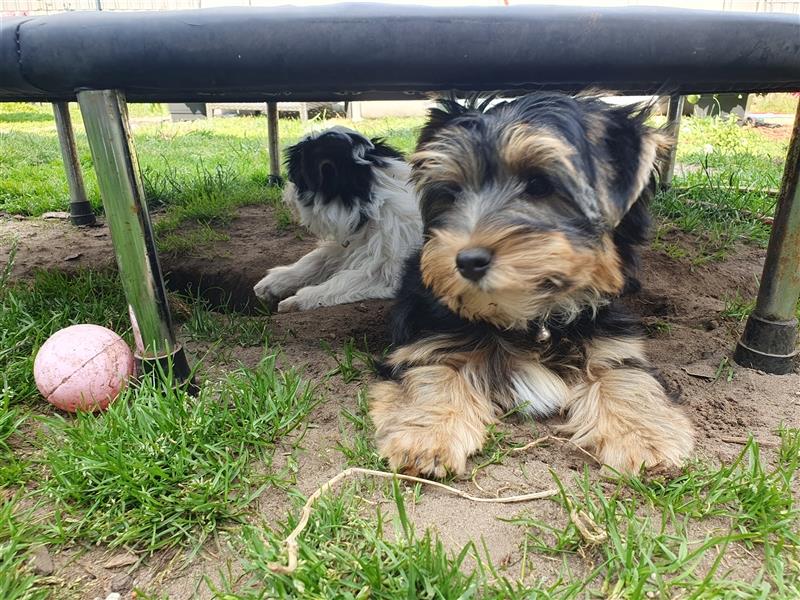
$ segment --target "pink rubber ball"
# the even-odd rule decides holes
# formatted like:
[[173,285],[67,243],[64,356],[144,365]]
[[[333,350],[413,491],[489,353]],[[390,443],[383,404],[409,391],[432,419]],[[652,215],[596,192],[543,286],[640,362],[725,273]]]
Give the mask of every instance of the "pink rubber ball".
[[92,324],[81,324],[67,327],[55,333],[42,345],[34,360],[34,378],[38,389],[47,400],[59,409],[71,412],[104,410],[125,388],[135,369],[133,353],[123,339],[110,329]]

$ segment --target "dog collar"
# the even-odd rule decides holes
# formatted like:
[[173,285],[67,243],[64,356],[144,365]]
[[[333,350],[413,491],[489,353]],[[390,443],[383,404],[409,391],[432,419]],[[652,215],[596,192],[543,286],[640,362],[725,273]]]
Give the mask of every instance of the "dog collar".
[[551,338],[551,331],[546,325],[542,324],[543,325],[539,325],[538,330],[535,335],[534,338],[537,343],[543,343],[548,342]]

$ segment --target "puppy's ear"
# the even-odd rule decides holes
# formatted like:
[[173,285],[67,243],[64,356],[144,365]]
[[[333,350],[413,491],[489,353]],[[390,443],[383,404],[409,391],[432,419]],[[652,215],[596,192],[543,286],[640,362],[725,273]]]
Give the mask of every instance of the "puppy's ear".
[[615,227],[647,189],[664,158],[668,155],[673,140],[667,133],[644,124],[650,113],[649,108],[637,106],[603,106],[601,110],[596,110],[603,101],[597,100],[588,100],[594,110],[589,110],[587,114],[587,129],[589,141],[595,147],[594,158],[602,163],[597,170],[598,187],[602,187],[606,201],[606,212],[610,223]]
[[439,101],[439,107],[431,108],[428,112],[428,118],[425,124],[421,129],[417,144],[417,151],[432,140],[436,133],[453,120],[466,112],[466,108],[462,105],[454,98],[449,98]]
[[295,184],[300,184],[303,180],[302,155],[302,149],[301,142],[288,147],[285,152],[285,158],[284,162],[286,166],[289,181]]
[[495,99],[495,95],[483,95],[475,94],[463,101],[459,101],[454,95],[438,101],[439,106],[429,110],[428,119],[421,131],[418,139],[417,150],[419,150],[433,138],[439,130],[455,119],[469,113],[482,113],[487,111],[491,103]]

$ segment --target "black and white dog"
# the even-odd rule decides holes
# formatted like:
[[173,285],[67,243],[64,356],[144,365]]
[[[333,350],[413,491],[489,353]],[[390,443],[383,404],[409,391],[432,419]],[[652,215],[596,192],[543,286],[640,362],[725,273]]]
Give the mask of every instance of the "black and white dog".
[[421,246],[422,226],[416,197],[409,182],[410,168],[400,153],[379,139],[371,140],[348,128],[337,126],[308,136],[287,150],[288,179],[283,198],[299,217],[300,222],[321,240],[317,248],[291,265],[275,267],[254,287],[255,296],[269,303],[278,302],[278,312],[304,310],[370,299],[393,297],[400,280],[405,257]]

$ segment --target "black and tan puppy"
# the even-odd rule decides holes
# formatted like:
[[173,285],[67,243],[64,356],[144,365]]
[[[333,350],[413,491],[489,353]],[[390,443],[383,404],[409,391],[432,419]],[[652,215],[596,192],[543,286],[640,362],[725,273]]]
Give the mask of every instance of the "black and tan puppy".
[[665,135],[645,125],[645,111],[605,104],[599,97],[538,93],[490,108],[449,102],[432,111],[411,161],[426,234],[423,249],[408,261],[394,316],[395,349],[384,365],[385,380],[371,388],[371,410],[380,452],[394,469],[437,477],[465,471],[467,458],[482,448],[488,424],[514,408],[537,419],[563,414],[562,430],[577,444],[617,470],[628,472],[660,464],[678,465],[693,451],[693,425],[669,397],[646,359],[639,325],[613,302],[634,277],[635,246],[644,239],[648,222],[646,204],[657,156],[670,144]]

